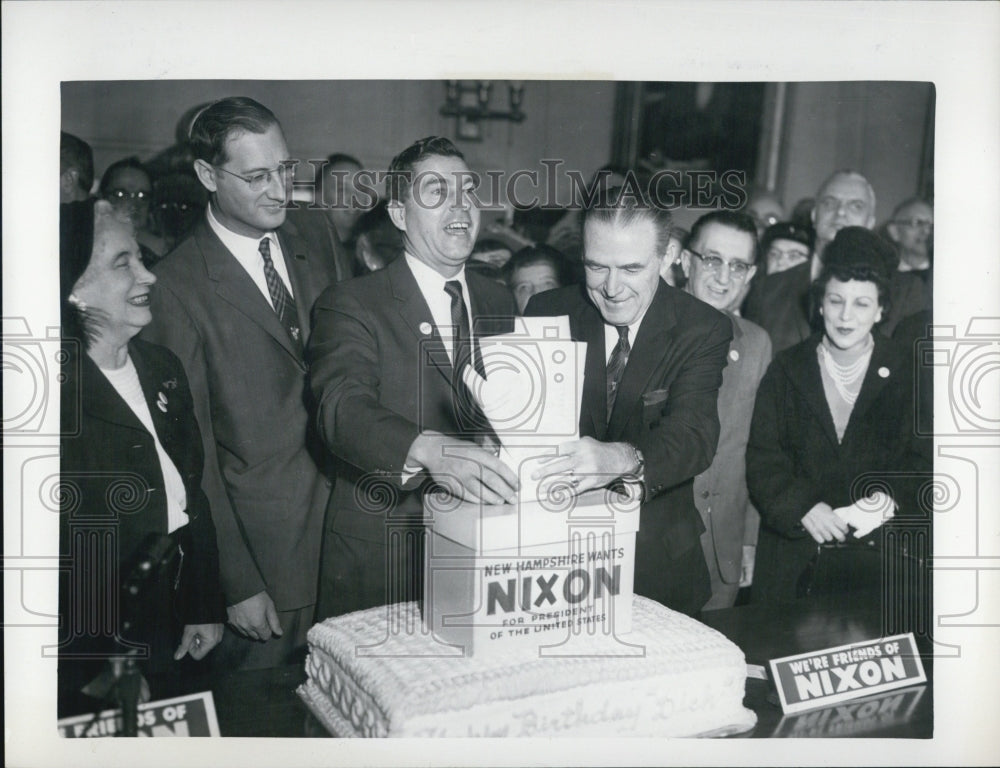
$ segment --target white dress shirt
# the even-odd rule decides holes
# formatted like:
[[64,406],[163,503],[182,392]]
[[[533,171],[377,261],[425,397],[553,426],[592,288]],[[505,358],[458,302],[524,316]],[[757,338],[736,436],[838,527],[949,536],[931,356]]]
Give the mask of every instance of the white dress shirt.
[[[454,278],[446,278],[426,264],[408,253],[404,257],[430,310],[435,327],[444,344],[450,360],[454,363],[454,354],[453,331],[451,312],[451,297],[445,290],[445,283],[451,280],[456,280],[461,284],[463,291],[463,298],[470,323],[472,322],[472,315],[469,292],[464,267]],[[470,340],[474,338],[471,326],[468,330]]]
[[[217,220],[210,204],[207,208],[207,218],[210,227],[254,282],[271,307],[274,308],[265,277],[263,259],[259,250],[261,238],[254,238],[238,234],[228,229]],[[289,293],[294,299],[294,295],[285,262],[278,238],[274,232],[270,232],[265,235],[270,241],[270,253],[276,271]]]
[[[454,364],[454,344],[451,311],[451,296],[445,292],[445,283],[451,280],[456,280],[461,284],[468,317],[471,324],[472,318],[469,289],[467,285],[464,266],[457,276],[450,278],[446,278],[429,266],[407,252],[404,257],[430,310],[435,328],[442,341],[450,360]],[[404,485],[421,470],[421,466],[410,463],[405,463],[400,477]],[[471,326],[469,327],[470,341],[473,337]]]

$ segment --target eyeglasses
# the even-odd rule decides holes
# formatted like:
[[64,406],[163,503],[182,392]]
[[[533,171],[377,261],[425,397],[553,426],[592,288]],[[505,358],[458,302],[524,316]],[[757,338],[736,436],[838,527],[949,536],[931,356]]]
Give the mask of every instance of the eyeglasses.
[[141,202],[148,201],[151,197],[151,192],[139,190],[141,191],[130,192],[122,189],[117,189],[108,191],[107,196],[110,202],[123,202],[127,200],[135,200]]
[[214,168],[239,179],[248,184],[251,191],[256,192],[260,192],[267,188],[276,177],[283,187],[291,174],[291,170],[289,166],[281,165],[276,168],[256,173],[250,176],[245,176],[229,171],[221,166],[213,165]]
[[817,204],[819,209],[824,212],[836,212],[840,210],[842,206],[846,207],[847,211],[854,215],[859,216],[865,214],[868,210],[868,206],[867,202],[859,199],[849,200],[841,200],[835,197],[828,196],[820,199]]
[[933,221],[926,219],[921,219],[913,218],[911,219],[903,219],[893,220],[896,224],[912,228],[917,228],[929,230],[933,228]]
[[734,280],[744,280],[747,276],[752,266],[742,261],[725,262],[722,258],[713,255],[705,256],[687,247],[687,251],[701,260],[705,268],[713,274],[718,275],[722,272],[723,267],[725,267]]

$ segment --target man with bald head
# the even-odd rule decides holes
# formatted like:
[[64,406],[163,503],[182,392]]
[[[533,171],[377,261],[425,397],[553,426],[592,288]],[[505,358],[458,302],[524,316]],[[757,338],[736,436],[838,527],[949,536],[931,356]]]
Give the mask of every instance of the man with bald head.
[[824,250],[842,228],[848,226],[860,226],[870,229],[875,225],[876,198],[872,186],[862,174],[853,170],[839,170],[826,179],[817,193],[811,216],[816,235],[810,261],[780,273],[766,276],[753,285],[744,306],[744,315],[764,328],[770,335],[775,353],[806,339],[811,333],[811,312],[809,304],[809,285],[821,270]]

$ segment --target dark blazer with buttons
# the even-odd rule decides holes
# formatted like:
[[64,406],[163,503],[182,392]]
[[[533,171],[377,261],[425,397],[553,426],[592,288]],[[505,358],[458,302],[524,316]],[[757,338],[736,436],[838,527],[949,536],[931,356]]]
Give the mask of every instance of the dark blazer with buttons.
[[914,435],[914,392],[927,393],[926,382],[915,390],[912,356],[907,349],[875,332],[871,359],[841,444],[837,440],[832,416],[824,392],[816,349],[823,336],[819,333],[775,357],[758,390],[747,450],[747,477],[751,496],[762,518],[752,591],[754,600],[793,600],[798,579],[816,550],[816,543],[801,525],[801,518],[821,500],[836,509],[854,502],[866,478],[886,483],[899,507],[898,516],[918,515],[917,490],[932,468],[930,441]]
[[[211,504],[218,536],[222,584],[229,606],[266,590],[280,612],[313,605],[316,598],[320,533],[330,485],[318,468],[315,440],[310,434],[306,402],[306,363],[262,292],[202,218],[190,236],[153,268],[158,280],[152,292],[153,322],[141,334],[172,349],[187,370],[205,448],[204,488]],[[309,312],[316,298],[333,279],[327,264],[310,252],[300,240],[278,232],[294,295],[304,344],[309,339]]]
[[694,479],[694,496],[696,505],[711,527],[711,537],[716,564],[724,582],[729,584],[738,583],[741,574],[743,544],[756,541],[757,514],[748,499],[745,456],[751,420],[757,389],[771,359],[771,342],[766,332],[758,326],[740,317],[731,316],[734,332],[718,400],[718,408],[721,431],[717,450],[710,467]]
[[[61,444],[61,477],[65,502],[60,519],[60,552],[69,562],[60,589],[60,613],[66,624],[86,624],[78,610],[90,610],[88,596],[114,593],[126,577],[147,535],[167,533],[168,520],[163,475],[153,437],[88,355],[67,344],[67,376],[62,386],[62,422],[66,429]],[[165,602],[148,607],[155,623],[168,628],[173,618],[178,625],[224,622],[225,612],[219,581],[218,550],[208,500],[200,487],[203,462],[201,439],[184,370],[176,357],[163,347],[134,339],[128,346],[159,440],[181,475],[187,496],[187,524],[182,541],[183,561],[164,581],[177,583],[174,592],[156,592]],[[113,648],[108,638],[73,636],[64,653],[105,652]],[[170,654],[179,640],[143,626],[141,637],[157,644],[155,651]],[[114,563],[96,556],[89,543],[100,542],[100,553],[115,551],[118,557]],[[119,580],[111,584],[104,581],[116,567]],[[117,603],[105,601],[96,609],[113,610]],[[133,641],[137,636],[126,632],[123,636]],[[113,622],[121,630],[119,614]]]
[[[733,332],[729,318],[695,298],[661,281],[635,337],[609,421],[606,411],[606,358],[603,317],[579,285],[535,295],[528,304],[525,314],[539,316],[569,316],[572,338],[587,343],[580,427],[581,435],[607,442],[624,441],[638,448],[645,458],[644,493],[637,544],[635,591],[683,611],[696,612],[709,597],[710,591],[699,539],[704,527],[692,496],[693,477],[709,467],[716,450],[720,431],[717,398]],[[692,581],[687,605],[669,605],[670,582]],[[674,565],[679,561],[689,562],[693,557],[702,564],[698,573],[685,572]]]
[[[400,257],[382,270],[331,286],[319,297],[314,310],[314,329],[307,353],[318,427],[327,448],[339,460],[327,528],[354,538],[377,543],[386,542],[386,520],[421,522],[423,478],[416,477],[403,488],[402,471],[410,445],[422,430],[432,430],[454,436],[462,435],[455,408],[454,372],[426,302],[405,259]],[[515,308],[512,296],[502,285],[466,270],[475,334],[480,337],[513,331]]]

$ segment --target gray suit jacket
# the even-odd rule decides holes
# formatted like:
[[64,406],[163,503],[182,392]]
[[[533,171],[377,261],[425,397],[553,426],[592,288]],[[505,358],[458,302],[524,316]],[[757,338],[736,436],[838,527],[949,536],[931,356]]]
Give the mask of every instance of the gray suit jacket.
[[748,500],[745,455],[757,389],[771,359],[771,342],[766,332],[754,323],[732,315],[734,335],[718,398],[720,436],[715,456],[709,468],[694,478],[694,501],[711,534],[717,566],[726,583],[737,583],[740,577],[743,543],[755,543],[759,516]]
[[[330,488],[311,453],[305,397],[306,365],[263,294],[202,218],[189,237],[157,265],[152,307],[153,321],[143,332],[143,337],[167,346],[179,357],[187,373],[205,448],[204,486],[217,530],[222,587],[230,606],[266,589],[279,610],[291,610],[315,603],[321,526]],[[319,294],[331,281],[330,270],[295,238],[279,233],[305,343],[309,333],[309,310]]]

